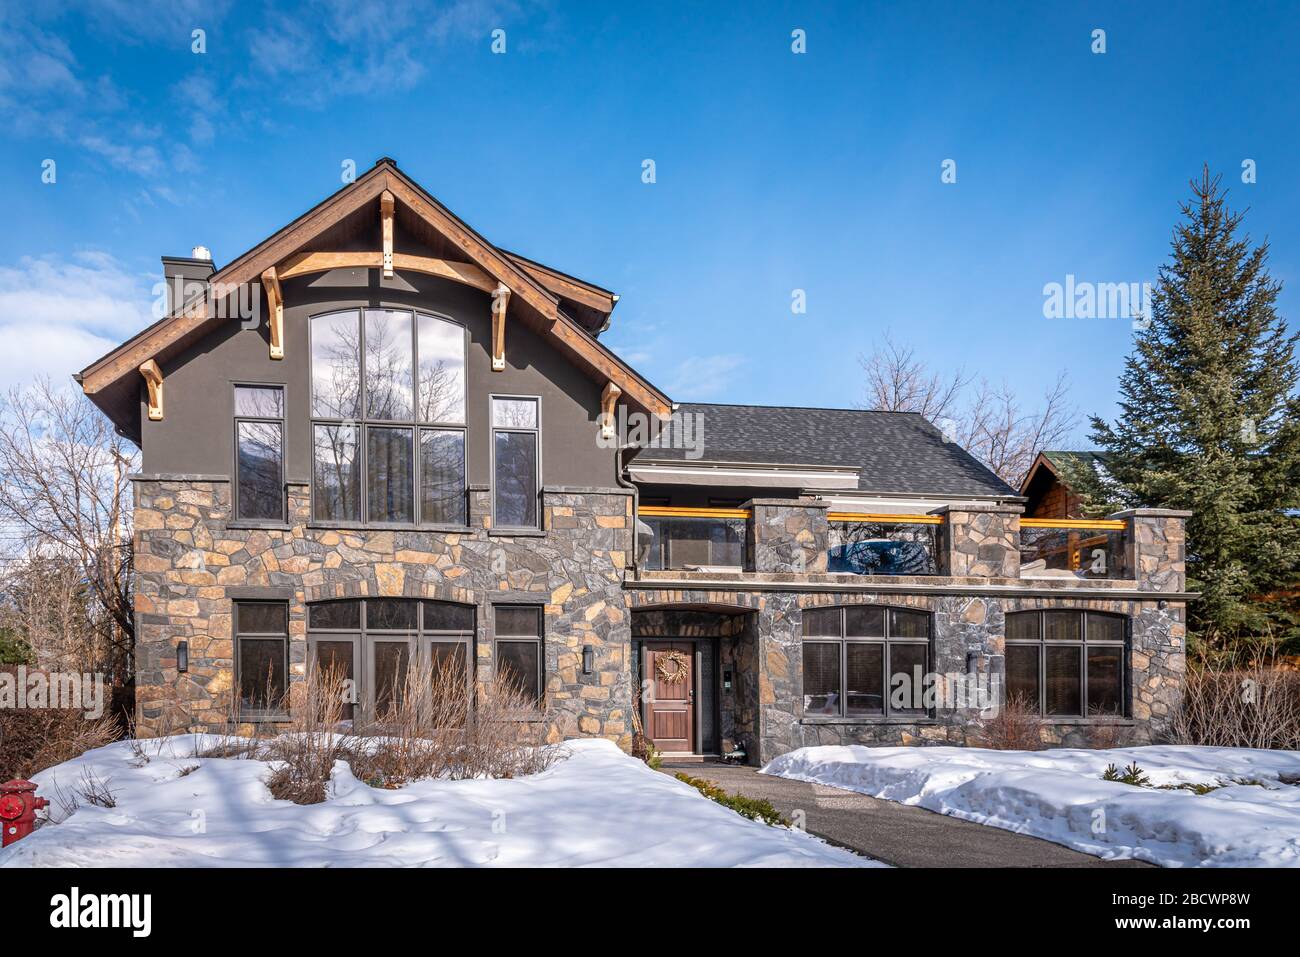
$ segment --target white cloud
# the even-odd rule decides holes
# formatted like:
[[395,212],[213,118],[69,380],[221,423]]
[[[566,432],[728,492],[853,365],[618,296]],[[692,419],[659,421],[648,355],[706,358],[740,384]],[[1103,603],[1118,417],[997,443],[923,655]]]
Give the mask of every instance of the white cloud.
[[153,321],[150,277],[132,273],[106,252],[89,251],[77,254],[71,262],[55,256],[38,258],[24,257],[15,264],[0,267],[0,388],[45,375],[56,381],[66,378]]
[[719,354],[708,356],[691,356],[679,364],[665,388],[672,399],[685,401],[706,399],[726,391],[730,384],[731,374],[745,363],[745,357],[737,354]]

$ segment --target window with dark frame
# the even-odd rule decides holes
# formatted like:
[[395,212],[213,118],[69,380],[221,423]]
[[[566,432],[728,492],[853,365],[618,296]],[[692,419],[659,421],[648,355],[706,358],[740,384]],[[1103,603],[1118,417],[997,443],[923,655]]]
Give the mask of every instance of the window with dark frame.
[[238,715],[241,720],[253,720],[283,716],[286,710],[288,660],[288,606],[286,602],[238,601],[234,603],[235,655],[235,670],[239,696]]
[[1128,708],[1126,690],[1128,619],[1123,615],[1081,610],[1038,610],[1011,613],[1006,616],[1005,671],[1007,700],[1021,700],[1043,717],[1126,716]]
[[313,520],[346,524],[397,525],[464,525],[468,522],[466,486],[466,365],[464,328],[451,320],[411,310],[381,308],[327,313],[311,318],[313,466]]
[[283,523],[286,517],[284,469],[284,388],[280,385],[234,385],[235,473],[233,514],[237,521]]
[[542,639],[543,611],[540,606],[497,605],[493,607],[495,657],[497,673],[506,681],[540,704],[543,688],[543,646]]
[[492,396],[491,403],[493,466],[493,526],[500,528],[539,528],[539,492],[540,401],[537,397],[515,396]]
[[[925,612],[886,606],[864,605],[803,610],[803,713],[807,716],[839,717],[868,719],[893,715],[925,715],[925,709],[920,706],[923,689],[921,681],[930,670],[931,616]],[[893,700],[896,688],[904,703],[900,708]]]
[[360,715],[379,720],[388,706],[395,703],[413,661],[421,668],[438,668],[449,662],[463,678],[467,696],[470,692],[470,668],[475,616],[474,607],[441,601],[397,598],[333,600],[308,604],[308,639],[312,663],[319,669],[334,669],[353,682],[351,699],[345,708],[344,720],[352,720]]

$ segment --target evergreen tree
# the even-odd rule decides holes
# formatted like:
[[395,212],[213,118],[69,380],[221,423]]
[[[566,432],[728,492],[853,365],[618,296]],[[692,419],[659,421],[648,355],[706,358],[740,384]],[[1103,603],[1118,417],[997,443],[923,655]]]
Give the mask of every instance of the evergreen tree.
[[1294,510],[1300,505],[1300,371],[1295,352],[1298,334],[1291,334],[1274,308],[1281,286],[1267,271],[1268,242],[1256,246],[1235,234],[1244,214],[1228,209],[1219,179],[1206,168],[1200,181],[1192,180],[1193,199],[1180,205],[1183,217],[1175,229],[1170,260],[1160,268],[1149,315],[1141,325],[1120,381],[1121,413],[1114,425],[1092,417],[1092,439],[1104,454],[1105,475],[1088,489],[1091,499],[1193,511],[1187,526],[1188,586],[1203,596],[1189,606],[1190,631],[1211,648],[1229,646],[1237,636],[1269,629],[1294,637],[1296,621],[1272,595],[1294,588],[1300,578],[1300,523]]

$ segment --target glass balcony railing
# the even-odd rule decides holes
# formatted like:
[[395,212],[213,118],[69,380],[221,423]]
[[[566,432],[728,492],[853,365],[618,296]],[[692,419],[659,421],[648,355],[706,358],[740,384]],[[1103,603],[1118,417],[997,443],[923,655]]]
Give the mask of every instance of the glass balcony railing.
[[937,574],[937,528],[942,522],[941,517],[924,515],[859,515],[831,512],[829,516],[827,571],[833,573],[850,573],[860,575],[897,575],[912,576]]
[[696,509],[644,506],[640,508],[639,565],[648,570],[708,570],[714,568],[739,569],[744,567],[746,533],[749,511],[744,509]]
[[1107,579],[1126,577],[1124,567],[1126,523],[1118,520],[1067,520],[1026,518],[1021,520],[1020,553],[1022,578],[1048,578]]

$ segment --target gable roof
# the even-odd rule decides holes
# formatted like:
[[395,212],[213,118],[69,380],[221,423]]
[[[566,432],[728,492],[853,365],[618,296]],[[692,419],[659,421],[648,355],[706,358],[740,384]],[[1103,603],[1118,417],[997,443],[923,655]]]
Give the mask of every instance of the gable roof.
[[859,469],[858,490],[866,492],[1016,498],[1017,492],[955,442],[947,442],[936,427],[918,413],[700,403],[683,403],[658,437],[636,456],[637,463],[686,461],[683,436],[682,414],[700,415],[703,431],[703,463],[839,466]]
[[1054,479],[1069,487],[1059,472],[1065,463],[1071,462],[1086,465],[1094,469],[1098,466],[1104,466],[1107,453],[1090,450],[1042,450],[1036,457],[1021,483],[1021,494],[1025,495],[1041,470],[1046,469]]
[[[603,327],[616,299],[612,293],[522,257],[499,250],[401,172],[390,158],[382,158],[371,169],[210,276],[209,294],[173,308],[172,312],[85,368],[76,377],[86,394],[121,426],[123,415],[129,421],[139,388],[139,366],[152,359],[163,362],[222,323],[211,306],[217,289],[259,282],[263,272],[304,249],[328,231],[342,228],[352,214],[377,209],[379,197],[387,190],[400,211],[412,223],[433,231],[456,259],[479,266],[491,278],[508,286],[513,295],[509,312],[552,340],[569,359],[594,378],[616,384],[625,398],[664,418],[672,411],[669,399],[597,340],[594,333]],[[587,313],[587,323],[579,323],[565,309]]]

